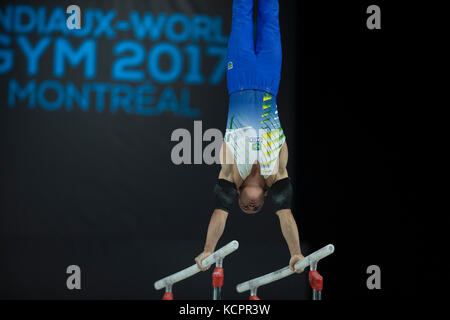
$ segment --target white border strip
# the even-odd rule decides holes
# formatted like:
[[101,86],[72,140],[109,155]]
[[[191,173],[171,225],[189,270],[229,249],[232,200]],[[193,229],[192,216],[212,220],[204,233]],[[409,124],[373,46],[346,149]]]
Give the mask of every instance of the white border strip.
[[[241,293],[251,289],[255,289],[261,286],[277,281],[290,275],[294,273],[288,266],[278,270],[256,278],[250,280],[237,285],[236,288],[237,292]],[[334,245],[330,244],[316,251],[297,262],[294,266],[296,270],[304,271],[304,269],[314,263],[316,263],[320,260],[326,257],[334,252]]]
[[[170,286],[177,282],[181,281],[194,275],[201,271],[196,264],[191,266],[157,281],[154,284],[155,289],[159,290],[166,287],[166,286]],[[220,249],[216,251],[208,257],[202,261],[202,266],[207,267],[215,263],[218,259],[222,259],[226,256],[238,249],[239,245],[238,241],[234,240],[229,243]]]

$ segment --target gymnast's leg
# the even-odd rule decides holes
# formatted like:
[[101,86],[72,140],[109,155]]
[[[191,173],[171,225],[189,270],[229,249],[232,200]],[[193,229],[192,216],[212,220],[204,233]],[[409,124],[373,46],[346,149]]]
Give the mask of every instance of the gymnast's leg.
[[228,42],[227,73],[227,85],[229,94],[242,89],[242,78],[245,73],[250,72],[249,67],[253,65],[252,61],[255,61],[255,49],[253,33],[253,0],[234,0],[232,8],[232,20],[231,31]]
[[280,79],[282,59],[282,53],[280,32],[279,23],[279,7],[278,0],[258,0],[257,21],[257,31],[255,48],[258,64],[263,69],[262,78],[264,82],[265,90],[275,96],[277,96]]

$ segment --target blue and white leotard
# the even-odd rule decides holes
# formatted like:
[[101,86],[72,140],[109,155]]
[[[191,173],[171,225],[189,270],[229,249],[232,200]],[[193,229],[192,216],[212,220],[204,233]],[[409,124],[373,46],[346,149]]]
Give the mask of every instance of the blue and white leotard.
[[250,174],[252,166],[257,159],[260,164],[261,174],[266,178],[273,174],[281,148],[285,141],[285,136],[281,127],[275,99],[271,94],[256,90],[245,90],[236,92],[230,96],[230,102],[225,139],[228,148],[233,154],[234,161],[237,166],[240,175],[244,180]]

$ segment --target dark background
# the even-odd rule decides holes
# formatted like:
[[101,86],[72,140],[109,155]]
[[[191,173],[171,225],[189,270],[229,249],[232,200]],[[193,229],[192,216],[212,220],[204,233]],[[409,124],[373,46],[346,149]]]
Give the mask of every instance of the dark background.
[[[290,1],[280,0],[280,13],[283,53],[282,77],[278,98],[280,117],[289,147],[288,169],[295,188],[294,213],[299,227],[303,253],[307,254],[329,243],[336,246],[335,254],[318,264],[324,279],[323,299],[374,298],[424,295],[419,287],[425,279],[423,264],[414,262],[425,251],[424,232],[427,226],[419,217],[421,150],[423,125],[421,112],[411,98],[417,62],[412,54],[424,36],[420,30],[402,22],[408,15],[408,8],[384,2]],[[219,170],[217,165],[173,165],[169,154],[175,143],[170,141],[170,133],[177,128],[186,128],[193,133],[193,120],[203,120],[203,127],[224,129],[227,109],[226,85],[223,81],[217,88],[192,88],[193,103],[204,112],[200,119],[184,118],[167,113],[152,118],[123,114],[31,110],[26,107],[7,108],[5,95],[0,98],[1,138],[0,297],[4,299],[80,299],[159,299],[163,293],[152,288],[155,281],[192,264],[194,257],[202,251],[212,205],[212,189]],[[224,299],[246,299],[248,295],[235,293],[235,284],[287,265],[289,254],[276,217],[268,203],[260,213],[250,217],[236,209],[229,216],[226,229],[218,247],[234,239],[240,241],[240,249],[225,261]],[[231,1],[163,1],[138,2],[124,1],[121,8],[145,7],[149,10],[198,12],[222,15],[228,33],[231,14]],[[261,288],[258,295],[266,299],[310,299],[305,272]],[[181,299],[209,299],[211,294],[209,271],[174,285],[175,297]],[[82,271],[82,291],[66,289],[66,266],[78,264]],[[366,7],[371,4],[380,5],[382,14],[382,30],[366,29]],[[381,290],[368,290],[366,268],[373,263],[381,268]],[[432,267],[440,263],[437,255],[427,260]],[[107,1],[102,3],[106,10],[120,3]],[[89,7],[91,2],[78,1],[80,7]],[[17,66],[15,78],[20,79],[21,67]]]

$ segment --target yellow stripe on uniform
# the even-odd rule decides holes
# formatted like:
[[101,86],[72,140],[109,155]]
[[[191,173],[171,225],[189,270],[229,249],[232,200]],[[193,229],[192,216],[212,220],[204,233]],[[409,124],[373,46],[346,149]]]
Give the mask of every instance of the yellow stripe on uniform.
[[267,152],[266,152],[262,155],[266,155],[266,156],[271,154],[276,151],[279,151],[276,149],[272,149],[274,150],[271,150]]
[[263,162],[260,164],[264,165],[268,165],[276,160],[278,158],[275,158],[271,160],[266,162]]
[[274,143],[274,141],[269,141],[265,143],[264,142],[263,147],[268,147]]
[[262,135],[262,138],[263,140],[268,139],[272,137],[278,133],[278,132],[271,131],[271,132],[266,133]]
[[284,133],[282,133],[282,134],[277,137],[276,137],[270,141],[267,142],[263,144],[263,147],[268,147],[272,145],[272,144],[281,140],[285,137]]

